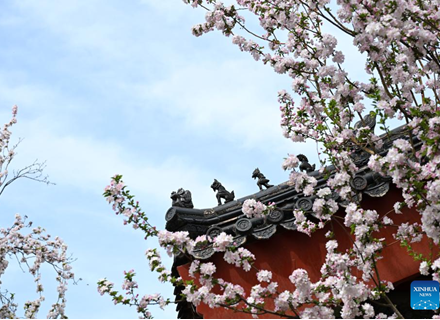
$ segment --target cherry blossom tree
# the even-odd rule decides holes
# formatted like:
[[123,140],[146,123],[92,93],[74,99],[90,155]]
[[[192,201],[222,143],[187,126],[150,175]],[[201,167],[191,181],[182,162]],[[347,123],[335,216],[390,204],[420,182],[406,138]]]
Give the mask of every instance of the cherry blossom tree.
[[43,172],[45,167],[45,162],[40,162],[36,159],[33,163],[22,168],[11,172],[10,167],[12,161],[16,155],[16,149],[23,139],[19,139],[17,143],[13,145],[10,144],[11,132],[9,128],[17,122],[16,118],[18,107],[14,106],[12,110],[12,117],[10,121],[4,125],[3,129],[0,136],[0,153],[1,151],[0,160],[0,195],[2,195],[6,188],[17,179],[24,178],[47,184],[51,184],[47,175],[45,176]]
[[[438,249],[440,238],[440,113],[439,109],[440,33],[439,2],[427,0],[384,1],[358,0],[237,0],[228,5],[216,0],[182,0],[186,4],[206,12],[205,21],[191,29],[196,37],[215,30],[227,37],[242,51],[247,52],[256,60],[291,78],[292,88],[278,92],[281,114],[281,126],[285,137],[297,143],[315,140],[321,147],[322,174],[327,166],[333,165],[334,174],[326,179],[326,187],[317,189],[317,179],[297,169],[300,162],[296,155],[289,155],[281,166],[290,171],[289,182],[298,192],[308,196],[315,196],[312,215],[320,221],[312,220],[300,209],[293,210],[298,230],[311,236],[330,222],[337,211],[345,210],[344,224],[354,237],[352,249],[338,251],[338,242],[328,233],[326,261],[321,270],[322,278],[312,283],[306,270],[291,270],[292,291],[279,292],[269,270],[258,270],[255,285],[249,293],[238,285],[215,277],[216,266],[196,259],[192,255],[195,245],[211,242],[226,262],[248,271],[254,267],[255,256],[244,247],[236,248],[231,236],[224,233],[213,239],[203,236],[191,240],[185,232],[159,231],[148,223],[148,218],[123,183],[120,174],[114,177],[104,193],[116,213],[126,217],[124,223],[142,231],[149,237],[157,237],[160,245],[171,255],[184,254],[191,259],[190,275],[197,281],[186,281],[172,276],[162,263],[157,249],[149,250],[146,255],[152,270],[158,272],[159,280],[185,287],[182,297],[196,306],[202,302],[212,308],[223,307],[255,315],[272,314],[284,317],[327,318],[340,317],[347,318],[362,317],[367,318],[404,317],[387,295],[394,287],[386,279],[382,279],[376,266],[386,244],[379,232],[388,225],[396,225],[395,237],[420,264],[420,273],[439,280],[440,258],[417,253],[411,245],[426,238]],[[368,167],[374,172],[390,178],[405,200],[394,205],[394,212],[400,214],[403,207],[412,208],[420,215],[419,222],[396,224],[386,215],[381,217],[376,211],[362,208],[351,182],[359,168],[351,156],[356,149],[369,155]],[[138,298],[134,271],[126,272],[124,285],[125,295],[114,289],[114,284],[105,279],[99,282],[100,294],[110,294],[115,302],[135,306],[142,316],[149,317],[148,304],[164,305],[174,302],[157,295],[148,295]],[[345,55],[338,47],[337,37],[325,30],[336,30],[351,41],[354,47],[365,56],[365,78],[356,78],[344,67]],[[276,208],[276,204],[265,205],[251,198],[243,204],[243,214],[249,217],[263,216]],[[384,153],[384,140],[397,120],[404,124],[400,136]],[[380,299],[391,314],[377,313],[371,302]],[[335,191],[348,205],[341,209],[331,196]],[[255,17],[260,31],[250,29],[246,20]],[[375,135],[372,123],[377,123],[383,135]],[[267,296],[275,301],[273,309],[266,304]],[[361,272],[362,277],[355,277],[353,270]]]
[[[55,272],[55,278],[57,284],[58,298],[52,304],[47,315],[48,318],[66,318],[65,310],[67,283],[74,280],[74,275],[71,269],[72,258],[67,255],[67,245],[58,237],[53,237],[47,233],[43,227],[32,227],[32,222],[28,221],[26,216],[22,217],[20,214],[16,214],[12,226],[5,228],[0,228],[0,279],[5,276],[8,267],[12,265],[15,260],[23,272],[27,272],[33,276],[35,284],[35,289],[38,296],[35,300],[29,300],[24,303],[24,318],[36,318],[42,304],[45,299],[41,268],[46,264],[52,266]],[[11,171],[10,166],[15,156],[18,143],[12,146],[10,145],[11,134],[10,127],[16,123],[17,105],[12,108],[12,119],[5,124],[0,134],[0,195],[13,182],[20,178],[25,178],[44,183],[50,183],[47,176],[43,176],[44,163],[36,161],[30,165],[17,171]],[[15,294],[2,286],[0,281],[0,318],[5,319],[18,317],[21,313],[19,306],[15,301]]]

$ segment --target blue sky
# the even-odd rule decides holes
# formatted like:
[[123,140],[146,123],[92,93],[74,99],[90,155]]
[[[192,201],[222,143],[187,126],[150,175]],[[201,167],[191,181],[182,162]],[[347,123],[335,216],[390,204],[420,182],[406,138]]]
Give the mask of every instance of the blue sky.
[[[73,266],[76,276],[84,280],[67,291],[67,315],[72,318],[137,318],[135,311],[125,307],[114,306],[109,297],[101,297],[96,290],[96,281],[105,276],[120,286],[124,270],[136,269],[142,293],[166,292],[171,297],[173,288],[159,285],[155,277],[151,275],[143,252],[157,243],[143,240],[142,234],[122,225],[122,219],[114,215],[101,195],[111,176],[119,172],[158,228],[164,228],[164,215],[171,204],[169,194],[181,187],[192,191],[194,205],[200,209],[216,206],[215,195],[210,186],[215,177],[239,197],[256,192],[258,188],[250,175],[257,166],[275,185],[288,179],[281,168],[282,158],[288,153],[315,154],[315,145],[295,145],[282,137],[279,122],[280,118],[276,92],[290,87],[288,76],[278,75],[231,44],[230,40],[215,32],[197,39],[191,33],[191,26],[203,20],[204,13],[187,6],[180,0],[113,1],[109,0],[35,1],[3,1],[0,5],[0,119],[3,123],[9,120],[12,104],[19,105],[18,122],[13,128],[13,139],[23,138],[13,168],[20,168],[36,159],[47,160],[47,173],[56,186],[48,186],[27,180],[20,180],[9,187],[1,197],[1,226],[10,226],[15,213],[26,215],[37,225],[45,227],[50,234],[60,236],[69,246],[70,253],[77,259]],[[33,281],[13,263],[2,278],[4,288],[16,293],[18,301],[37,298]],[[48,268],[44,274],[46,303],[39,316],[45,318],[47,307],[54,299],[55,284],[50,280],[55,276]],[[158,310],[155,315],[161,318],[175,318],[174,306],[163,312]]]

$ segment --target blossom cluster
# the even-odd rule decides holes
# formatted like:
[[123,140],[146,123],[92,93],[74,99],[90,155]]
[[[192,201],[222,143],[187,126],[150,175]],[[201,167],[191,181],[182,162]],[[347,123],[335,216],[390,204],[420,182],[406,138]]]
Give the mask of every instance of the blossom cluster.
[[14,157],[15,153],[15,147],[11,147],[9,144],[11,135],[10,127],[17,123],[16,117],[18,108],[15,104],[12,109],[12,117],[9,122],[5,123],[0,133],[0,188],[5,182],[6,178],[8,175],[8,167]]
[[[26,318],[37,318],[42,302],[45,301],[44,288],[41,279],[42,275],[41,271],[44,265],[50,265],[55,269],[58,295],[57,301],[52,304],[48,312],[47,317],[51,319],[65,317],[66,295],[67,288],[69,281],[74,281],[74,274],[71,269],[71,259],[67,254],[67,245],[58,237],[52,238],[43,228],[39,227],[31,228],[31,223],[26,221],[26,217],[23,218],[17,213],[12,227],[0,229],[0,278],[4,275],[10,263],[8,257],[14,256],[21,265],[33,276],[38,297],[37,299],[26,301],[24,305],[25,315]],[[16,312],[17,306],[13,300],[13,293],[9,298],[2,291],[0,299],[2,303],[0,316],[3,318],[17,317]],[[30,228],[31,232],[27,234],[23,233],[26,228]]]
[[134,279],[136,274],[133,269],[129,271],[124,271],[124,281],[121,288],[125,291],[125,294],[120,293],[114,288],[114,284],[105,278],[98,281],[98,292],[102,295],[107,294],[111,296],[115,305],[119,304],[132,306],[136,307],[137,312],[145,319],[151,319],[152,315],[148,308],[151,305],[159,305],[163,309],[171,302],[165,299],[159,294],[148,294],[141,297],[135,291],[138,287],[138,283]]
[[134,201],[134,196],[130,194],[130,192],[125,186],[121,175],[116,175],[112,177],[109,185],[105,187],[103,195],[112,206],[112,209],[115,211],[116,215],[122,215],[127,218],[124,220],[124,224],[128,224],[132,225],[133,229],[140,229],[145,232],[146,238],[153,235],[157,235],[158,232],[156,228],[149,223],[147,215],[143,212],[139,205],[139,203]]
[[31,164],[24,167],[18,170],[10,170],[11,163],[17,154],[16,149],[22,140],[20,138],[16,144],[11,144],[11,137],[12,133],[10,130],[13,125],[17,123],[17,117],[18,108],[15,104],[12,108],[12,116],[9,122],[5,123],[3,127],[0,131],[0,195],[3,193],[6,187],[19,178],[27,178],[38,182],[42,182],[46,184],[53,184],[48,180],[48,176],[43,176],[43,171],[45,167],[45,162],[39,162],[36,160]]
[[299,232],[302,232],[310,236],[317,230],[324,228],[329,221],[331,221],[333,215],[339,210],[339,206],[336,201],[332,198],[334,194],[329,187],[320,188],[315,190],[314,186],[316,185],[316,178],[312,185],[309,184],[304,187],[303,192],[304,195],[314,195],[314,199],[312,207],[313,218],[318,219],[320,222],[312,221],[301,208],[293,210],[293,214],[295,218],[295,223]]
[[150,269],[151,271],[155,271],[159,273],[159,277],[158,278],[161,282],[165,282],[169,280],[171,278],[171,274],[162,263],[161,259],[160,254],[157,250],[158,249],[148,249],[145,255],[149,261]]
[[260,202],[255,200],[256,199],[249,199],[245,200],[242,207],[242,211],[245,215],[245,216],[249,218],[258,217],[263,217],[267,209],[267,206]]

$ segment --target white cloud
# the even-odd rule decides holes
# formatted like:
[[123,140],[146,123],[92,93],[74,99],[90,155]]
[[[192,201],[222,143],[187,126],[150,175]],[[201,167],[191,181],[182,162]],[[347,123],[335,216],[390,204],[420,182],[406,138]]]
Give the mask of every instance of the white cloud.
[[202,61],[198,64],[191,64],[177,70],[167,78],[152,85],[138,88],[138,94],[149,96],[153,95],[157,99],[168,101],[167,112],[182,115],[189,126],[204,132],[213,133],[220,137],[226,137],[231,141],[236,141],[240,146],[264,149],[269,145],[275,148],[286,148],[289,142],[282,137],[279,124],[280,116],[277,99],[277,90],[282,89],[282,83],[288,84],[288,81],[282,82],[280,76],[276,75],[266,66],[258,65],[258,62],[248,60],[237,59],[218,62],[212,60]]
[[[163,53],[170,44],[164,41],[164,34],[174,31],[170,29],[170,22],[184,20],[188,14],[192,12],[191,8],[186,8],[185,4],[172,1],[147,1],[147,5],[141,3],[124,3],[116,1],[96,0],[92,1],[82,0],[62,2],[50,0],[37,1],[25,0],[16,4],[21,10],[21,14],[27,17],[27,21],[22,21],[22,23],[32,24],[36,29],[43,29],[45,37],[52,36],[56,46],[67,49],[67,54],[80,56],[86,64],[90,60],[94,60],[98,64],[119,62],[126,66],[133,62],[138,64],[138,67],[145,63],[159,52]],[[119,65],[112,65],[112,69],[118,69]],[[191,26],[188,21],[188,35]]]
[[[90,66],[101,65],[100,69],[82,67],[79,60],[59,60],[60,68],[67,68],[66,76],[78,80],[78,75],[71,73],[76,69],[63,66],[62,61],[76,65],[87,73],[79,78],[90,85],[90,91],[77,98],[65,92],[57,96],[56,89],[34,82],[12,87],[12,92],[18,97],[24,97],[23,101],[14,102],[27,107],[40,102],[38,110],[55,110],[60,109],[74,113],[78,110],[95,109],[91,101],[97,100],[105,103],[107,109],[116,109],[115,103],[110,104],[99,96],[107,91],[114,101],[132,100],[136,106],[142,105],[149,117],[155,118],[157,106],[168,105],[165,111],[172,115],[179,114],[192,130],[231,141],[245,148],[257,148],[263,150],[269,145],[274,149],[287,151],[292,145],[281,136],[280,120],[276,91],[290,87],[289,77],[276,75],[270,68],[252,60],[249,55],[242,53],[243,59],[231,58],[219,62],[216,48],[204,47],[198,61],[181,57],[175,42],[182,41],[174,37],[164,42],[165,35],[160,34],[161,23],[156,31],[147,19],[144,26],[140,25],[140,13],[135,12],[133,17],[118,9],[115,3],[80,1],[69,2],[68,4],[46,0],[41,2],[25,1],[19,3],[22,12],[31,17],[33,24],[45,27],[47,32],[58,35],[61,46],[68,46],[62,51],[69,55],[78,54],[87,60]],[[167,9],[170,16],[178,17],[181,10],[193,11],[191,7],[174,1],[157,1],[143,0],[151,10],[144,9],[149,18]],[[197,39],[201,46],[212,44],[208,38]],[[162,72],[157,75],[148,71],[158,66]],[[137,73],[134,78],[126,71],[136,69]],[[108,70],[102,66],[103,61],[108,61]],[[188,22],[188,37],[191,23]],[[84,52],[90,52],[89,58]]]
[[172,190],[176,190],[180,187],[184,187],[192,191],[199,207],[212,206],[213,195],[209,185],[213,173],[202,168],[198,168],[177,155],[166,158],[160,163],[153,163],[146,158],[138,159],[134,157],[130,146],[121,145],[121,142],[103,141],[84,136],[60,135],[44,127],[44,123],[38,120],[21,122],[22,128],[19,132],[26,137],[19,149],[17,158],[14,165],[17,169],[24,166],[37,157],[48,161],[47,172],[52,180],[61,186],[72,186],[100,196],[104,187],[110,181],[110,177],[117,173],[124,175],[124,179],[137,194],[144,195],[158,203],[171,203],[169,196]]

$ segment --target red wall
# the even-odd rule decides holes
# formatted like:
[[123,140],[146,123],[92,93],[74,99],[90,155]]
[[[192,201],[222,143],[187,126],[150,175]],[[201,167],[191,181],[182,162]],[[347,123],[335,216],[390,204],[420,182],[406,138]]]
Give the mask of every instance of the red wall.
[[[339,245],[338,250],[344,250],[351,246],[353,236],[349,235],[349,229],[341,226],[344,220],[339,218],[340,224],[334,222],[323,230],[318,231],[310,237],[300,232],[287,230],[278,225],[278,232],[268,240],[259,240],[245,245],[256,257],[255,266],[259,269],[266,269],[272,271],[274,281],[278,282],[280,292],[287,290],[293,291],[293,286],[288,278],[295,269],[302,268],[308,271],[311,281],[316,282],[320,277],[320,269],[325,260],[326,252],[325,244],[327,240],[324,235],[332,226]],[[396,231],[398,227],[388,226],[382,230],[379,236],[386,239],[387,245],[383,251],[383,259],[377,263],[381,279],[396,283],[418,273],[419,262],[415,262],[392,236]],[[230,265],[223,260],[222,254],[216,254],[209,260],[216,264],[218,270],[213,276],[241,285],[248,293],[253,285],[257,284],[256,273],[253,269],[247,272]],[[365,196],[361,206],[367,209],[376,209],[381,217],[393,209],[394,202],[401,201],[401,196],[398,190],[392,187],[388,194],[381,198],[372,198]],[[206,318],[251,318],[250,314],[238,313],[222,308],[211,309],[202,303],[196,310]],[[404,222],[414,222],[420,220],[418,213],[413,210],[402,210],[404,214],[387,214],[397,224]],[[418,252],[429,253],[429,247],[428,242],[425,238],[421,243],[414,244],[413,248]],[[188,270],[190,263],[178,268],[180,275],[185,279],[189,279]],[[271,314],[259,318],[274,318]],[[343,218],[344,210],[337,214]]]

